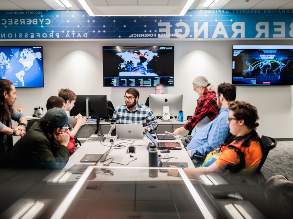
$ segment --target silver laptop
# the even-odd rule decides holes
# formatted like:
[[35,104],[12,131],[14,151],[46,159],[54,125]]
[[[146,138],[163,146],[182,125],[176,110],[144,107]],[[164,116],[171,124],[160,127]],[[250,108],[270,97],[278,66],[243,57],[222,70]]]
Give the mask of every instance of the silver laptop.
[[119,137],[117,138],[135,139],[143,139],[143,128],[142,124],[116,124],[116,135]]

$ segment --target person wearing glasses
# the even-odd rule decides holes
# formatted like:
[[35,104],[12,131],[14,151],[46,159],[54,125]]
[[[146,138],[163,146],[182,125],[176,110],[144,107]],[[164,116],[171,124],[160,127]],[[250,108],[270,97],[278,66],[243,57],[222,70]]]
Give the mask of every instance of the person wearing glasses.
[[143,132],[147,131],[146,130],[150,132],[157,129],[157,123],[155,119],[155,117],[151,109],[143,104],[139,104],[138,102],[139,96],[139,91],[134,88],[130,88],[126,90],[124,98],[126,103],[122,105],[117,107],[113,115],[112,120],[116,120],[116,123],[125,124],[129,124],[133,123],[138,124],[142,124],[143,126]]
[[[233,101],[228,104],[229,112],[229,116],[226,122],[229,125],[231,134],[220,147],[215,148],[212,152],[209,153],[201,167],[196,168],[184,169],[184,171],[189,178],[195,178],[195,174],[201,173],[201,174],[214,172],[215,173],[220,173],[228,170],[233,173],[250,174],[254,173],[257,169],[262,159],[264,148],[260,138],[255,129],[260,125],[256,122],[259,118],[257,108],[246,102],[242,101]],[[168,175],[173,176],[178,176],[178,172],[175,168],[174,170],[169,170]]]
[[182,132],[187,130],[192,131],[193,131],[192,135],[194,135],[195,130],[194,129],[197,123],[199,122],[206,117],[208,117],[210,121],[214,120],[215,118],[218,114],[219,113],[217,105],[216,96],[216,92],[210,90],[210,87],[213,87],[204,76],[198,76],[192,82],[194,90],[200,97],[197,102],[197,106],[194,113],[192,117],[185,125],[181,127],[176,129],[173,133],[173,135],[178,135]]
[[[155,94],[163,94],[164,92],[164,85],[162,84],[157,84],[155,87]],[[145,103],[145,105],[149,107],[149,97],[148,97]]]
[[69,129],[69,126],[66,124],[74,124],[76,121],[73,117],[68,117],[65,111],[61,108],[55,108],[49,109],[45,115],[39,121],[34,123],[27,133],[19,140],[18,140],[14,146],[11,150],[8,156],[8,163],[7,163],[9,167],[24,168],[38,168],[61,169],[65,166],[69,158],[70,152],[67,147],[70,137],[65,131]]
[[228,83],[223,83],[218,86],[216,100],[217,98],[217,105],[220,111],[217,117],[212,121],[205,127],[196,133],[195,134],[189,143],[186,148],[188,154],[195,163],[196,167],[202,164],[202,159],[198,159],[198,155],[202,156],[206,156],[212,149],[219,146],[224,143],[225,139],[229,136],[229,126],[227,122],[229,115],[229,110],[228,106],[229,102],[236,100],[236,86],[232,84]]

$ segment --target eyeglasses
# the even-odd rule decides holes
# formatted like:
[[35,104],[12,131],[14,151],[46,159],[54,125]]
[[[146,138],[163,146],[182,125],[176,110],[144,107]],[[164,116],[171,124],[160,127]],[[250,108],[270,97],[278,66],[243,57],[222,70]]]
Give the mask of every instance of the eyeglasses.
[[228,121],[231,122],[233,120],[238,120],[235,118],[228,118]]
[[124,99],[128,99],[131,100],[135,98],[136,97],[130,96],[124,96]]
[[164,90],[162,89],[156,89],[156,91],[162,92]]

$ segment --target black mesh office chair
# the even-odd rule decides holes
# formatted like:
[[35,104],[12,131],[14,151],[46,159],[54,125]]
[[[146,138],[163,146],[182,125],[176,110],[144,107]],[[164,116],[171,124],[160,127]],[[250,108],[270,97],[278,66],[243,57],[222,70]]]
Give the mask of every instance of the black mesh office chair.
[[266,136],[263,135],[261,138],[262,144],[263,142],[264,150],[263,156],[259,165],[256,171],[257,172],[259,172],[261,169],[268,155],[269,151],[276,147],[277,143],[278,142],[274,139],[270,137]]

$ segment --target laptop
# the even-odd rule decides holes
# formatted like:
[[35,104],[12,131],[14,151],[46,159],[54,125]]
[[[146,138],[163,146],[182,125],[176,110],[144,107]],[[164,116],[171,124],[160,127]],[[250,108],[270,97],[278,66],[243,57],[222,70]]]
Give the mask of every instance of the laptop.
[[159,150],[165,149],[176,150],[181,150],[182,148],[180,143],[178,142],[157,142],[153,137],[148,131],[146,131],[146,135],[156,146]]
[[142,124],[116,124],[116,133],[118,137],[118,138],[135,139],[143,139],[143,128]]
[[102,158],[103,154],[87,154],[79,161],[82,162],[97,162]]

